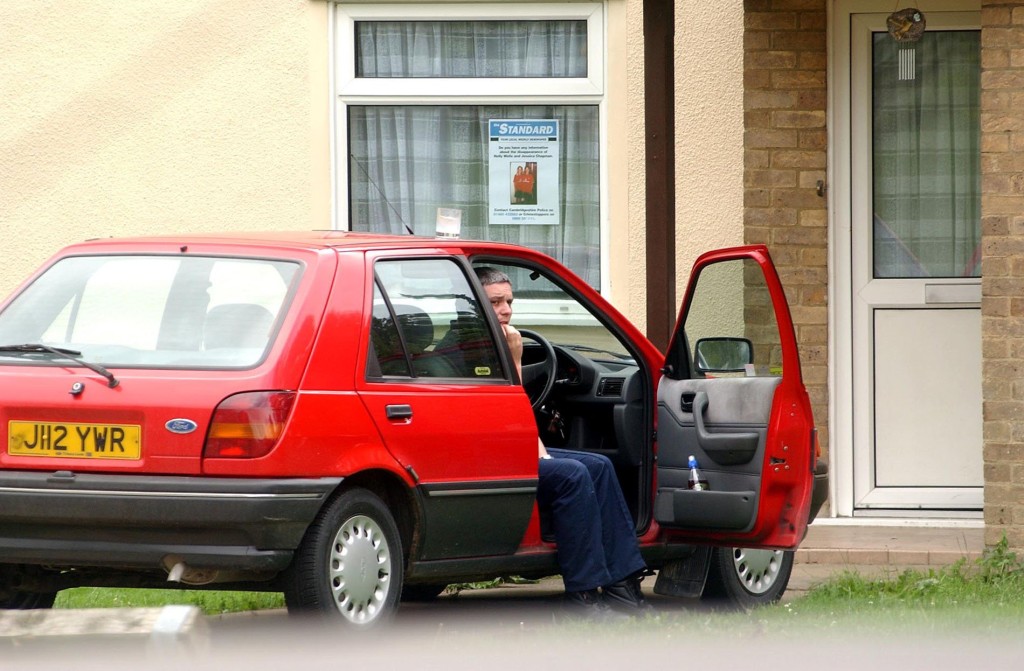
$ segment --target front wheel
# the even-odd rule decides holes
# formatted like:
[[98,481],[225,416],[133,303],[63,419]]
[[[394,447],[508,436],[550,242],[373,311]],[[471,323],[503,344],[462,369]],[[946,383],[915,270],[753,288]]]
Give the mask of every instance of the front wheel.
[[353,489],[342,494],[324,509],[307,531],[286,578],[285,599],[289,612],[311,612],[337,617],[348,627],[365,628],[388,621],[394,616],[402,589],[403,569],[401,541],[392,515],[383,501],[369,490]]
[[715,548],[712,553],[707,580],[702,598],[723,601],[735,607],[747,610],[759,606],[771,604],[780,600],[788,585],[794,562],[794,552],[790,551],[740,548]]

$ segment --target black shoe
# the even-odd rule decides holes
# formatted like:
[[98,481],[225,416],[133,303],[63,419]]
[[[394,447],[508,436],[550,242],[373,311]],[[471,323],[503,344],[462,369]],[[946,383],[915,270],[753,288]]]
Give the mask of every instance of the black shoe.
[[653,609],[643,595],[640,585],[642,579],[639,574],[635,574],[622,580],[602,588],[602,595],[606,604],[611,607],[629,613],[639,614],[652,611]]
[[566,614],[599,621],[612,621],[626,618],[611,609],[597,589],[572,592],[565,592],[564,610]]
[[607,608],[600,593],[597,589],[580,591],[566,592],[565,595],[566,605],[570,608],[580,611],[592,610],[595,611]]

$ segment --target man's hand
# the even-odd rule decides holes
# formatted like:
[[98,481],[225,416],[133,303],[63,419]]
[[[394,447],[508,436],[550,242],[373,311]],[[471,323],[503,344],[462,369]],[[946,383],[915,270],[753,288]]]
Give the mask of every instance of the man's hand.
[[503,332],[512,356],[513,362],[520,380],[522,380],[522,360],[523,348],[522,337],[518,330],[510,324],[501,324]]
[[513,358],[517,366],[521,364],[523,349],[522,337],[518,330],[510,324],[503,324],[502,327],[505,337]]

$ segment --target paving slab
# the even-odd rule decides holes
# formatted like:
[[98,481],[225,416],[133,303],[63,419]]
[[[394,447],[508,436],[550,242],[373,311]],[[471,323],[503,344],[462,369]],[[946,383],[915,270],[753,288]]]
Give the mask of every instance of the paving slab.
[[844,521],[819,520],[812,524],[796,555],[796,562],[849,565],[912,565],[941,566],[951,564],[961,559],[973,560],[981,556],[984,550],[984,528],[980,522],[953,522],[916,525],[908,521],[896,521],[862,523]]

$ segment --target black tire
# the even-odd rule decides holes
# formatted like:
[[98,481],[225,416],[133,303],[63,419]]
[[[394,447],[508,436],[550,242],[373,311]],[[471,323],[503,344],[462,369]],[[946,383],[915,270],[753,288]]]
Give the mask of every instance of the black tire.
[[426,602],[435,600],[446,588],[448,584],[405,584],[402,589],[401,600],[409,602]]
[[766,550],[739,548],[713,548],[707,580],[701,599],[716,601],[734,608],[746,610],[779,602],[787,587],[793,567],[794,555],[793,551]]
[[[306,533],[286,577],[284,588],[286,604],[290,613],[314,613],[336,618],[347,627],[363,629],[385,623],[392,619],[397,609],[402,588],[403,565],[401,541],[392,514],[380,498],[368,490],[353,489],[343,493],[322,510]],[[366,571],[374,564],[377,571]]]
[[4,592],[0,594],[0,610],[7,609],[19,610],[40,609],[47,609],[52,608],[56,598],[56,593],[39,593],[16,591]]
[[[43,573],[33,567],[21,567],[9,565],[0,566],[0,609],[24,610],[35,609],[48,609],[52,607],[57,596],[57,592],[41,592],[27,591],[17,588],[22,578],[31,577]],[[22,575],[22,571],[28,572]]]

